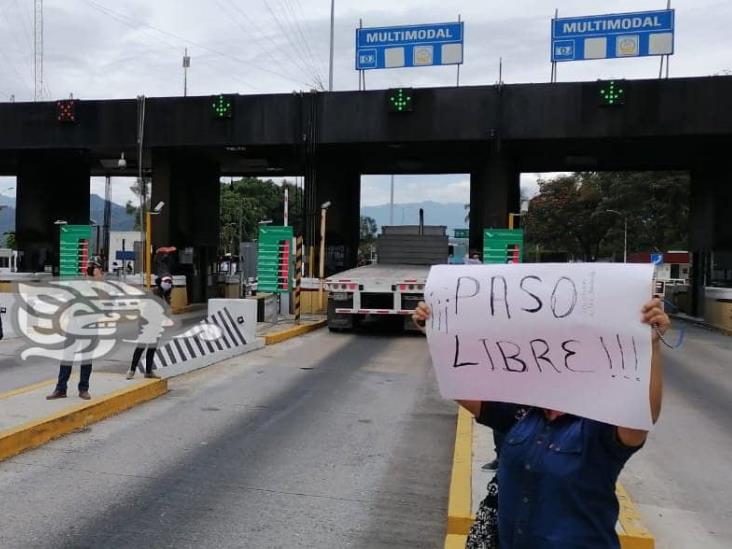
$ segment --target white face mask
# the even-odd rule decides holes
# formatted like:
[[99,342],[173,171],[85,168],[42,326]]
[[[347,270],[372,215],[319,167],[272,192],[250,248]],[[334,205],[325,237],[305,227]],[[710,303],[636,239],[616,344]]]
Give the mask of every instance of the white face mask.
[[165,281],[161,283],[161,286],[162,290],[167,292],[167,291],[171,290],[172,287],[172,283],[168,281]]

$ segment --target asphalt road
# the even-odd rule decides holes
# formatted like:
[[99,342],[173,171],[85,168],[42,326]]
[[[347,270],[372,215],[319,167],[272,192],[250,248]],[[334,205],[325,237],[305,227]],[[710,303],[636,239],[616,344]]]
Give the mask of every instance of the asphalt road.
[[336,335],[323,331],[239,357],[207,369],[170,381],[171,394],[0,464],[0,548],[111,547],[246,547],[251,548],[440,547],[444,541],[448,487],[454,442],[456,405],[438,398],[424,338],[369,335]]
[[623,482],[639,506],[645,522],[657,539],[656,547],[660,549],[727,549],[732,547],[732,337],[687,325],[685,345],[679,350],[666,350],[664,354],[664,399],[661,419],[642,450],[630,460],[623,473]]

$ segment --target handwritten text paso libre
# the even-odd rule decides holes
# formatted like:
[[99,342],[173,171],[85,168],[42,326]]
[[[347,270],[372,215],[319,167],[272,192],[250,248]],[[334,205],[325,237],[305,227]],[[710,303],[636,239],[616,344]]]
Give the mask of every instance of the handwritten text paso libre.
[[[479,338],[473,340],[471,357],[461,353],[461,335],[453,334],[454,352],[453,368],[484,365],[491,371],[499,370],[519,374],[534,371],[539,373],[560,374],[565,373],[584,374],[605,371],[611,376],[638,381],[638,345],[636,339],[615,332],[584,339],[547,337]],[[536,275],[527,275],[513,281],[515,286],[502,275],[494,275],[482,281],[474,277],[462,276],[456,280],[454,296],[437,302],[438,310],[433,313],[431,327],[439,332],[450,333],[448,316],[459,315],[469,300],[484,299],[487,319],[499,316],[506,320],[520,321],[522,315],[549,314],[558,321],[567,318],[577,311],[579,297],[578,286],[570,277],[561,276],[549,282]],[[584,354],[604,357],[604,364],[590,363],[582,358]],[[485,330],[490,331],[489,320]],[[482,350],[476,354],[475,348]]]

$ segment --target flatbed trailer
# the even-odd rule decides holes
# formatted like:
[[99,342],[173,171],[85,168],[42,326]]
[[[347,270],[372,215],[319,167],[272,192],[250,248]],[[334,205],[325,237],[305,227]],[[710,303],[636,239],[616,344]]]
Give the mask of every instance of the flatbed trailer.
[[360,320],[370,315],[403,317],[406,330],[411,328],[411,315],[415,307],[423,298],[425,284],[431,265],[418,265],[382,264],[375,263],[341,272],[325,280],[325,287],[328,292],[328,308],[327,312],[328,326],[331,330],[346,330],[354,328]]

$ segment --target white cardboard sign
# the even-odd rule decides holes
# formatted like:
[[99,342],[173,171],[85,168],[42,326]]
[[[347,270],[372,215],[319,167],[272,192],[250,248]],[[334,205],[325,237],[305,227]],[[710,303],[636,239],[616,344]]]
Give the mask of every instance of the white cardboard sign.
[[440,265],[432,267],[425,290],[425,301],[432,307],[432,315],[426,326],[429,347],[443,398],[509,402],[553,409],[619,426],[648,430],[652,425],[649,396],[651,347],[651,328],[641,322],[641,307],[651,298],[653,266],[649,264],[618,264],[585,263],[579,264]]

